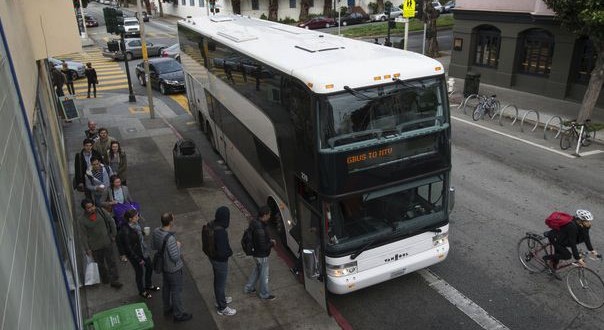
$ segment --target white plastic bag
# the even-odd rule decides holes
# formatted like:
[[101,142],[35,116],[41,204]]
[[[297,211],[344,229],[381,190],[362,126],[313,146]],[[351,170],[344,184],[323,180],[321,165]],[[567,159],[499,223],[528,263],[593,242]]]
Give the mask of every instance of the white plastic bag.
[[86,286],[98,284],[102,281],[100,281],[100,276],[98,268],[98,264],[90,257],[87,254],[86,258],[85,279],[85,284]]

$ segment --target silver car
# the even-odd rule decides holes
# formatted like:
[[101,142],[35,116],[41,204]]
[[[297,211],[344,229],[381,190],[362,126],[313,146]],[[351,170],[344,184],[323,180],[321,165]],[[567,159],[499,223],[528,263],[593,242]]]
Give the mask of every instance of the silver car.
[[[67,64],[69,72],[72,76],[74,80],[85,76],[85,66],[83,63],[72,61],[65,61]],[[49,57],[48,60],[50,64],[59,70],[63,69],[62,68],[63,61],[55,58]]]
[[164,49],[161,53],[161,57],[169,57],[173,58],[179,62],[180,62],[180,50],[179,45],[178,43]]
[[[142,43],[140,38],[126,38],[125,41],[126,50],[125,53],[126,58],[129,60],[142,57]],[[167,48],[167,46],[163,44],[156,44],[146,41],[147,48],[147,52],[149,57],[160,56],[163,49]],[[103,56],[111,58],[118,60],[124,60],[124,54],[120,51],[110,51],[107,47],[103,51]]]
[[[388,15],[385,14],[387,13],[382,12],[382,13],[370,15],[371,21],[375,22],[376,21],[385,21],[388,19]],[[399,7],[395,9],[393,8],[390,13],[390,18],[395,18],[402,15],[402,11]]]

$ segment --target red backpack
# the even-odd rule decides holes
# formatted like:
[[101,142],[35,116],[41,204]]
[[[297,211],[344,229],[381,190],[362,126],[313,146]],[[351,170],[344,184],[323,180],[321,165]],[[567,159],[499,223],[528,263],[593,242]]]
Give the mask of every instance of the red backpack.
[[561,227],[569,223],[573,220],[573,216],[569,214],[562,212],[556,211],[551,214],[545,219],[545,224],[550,228],[556,230],[560,230]]

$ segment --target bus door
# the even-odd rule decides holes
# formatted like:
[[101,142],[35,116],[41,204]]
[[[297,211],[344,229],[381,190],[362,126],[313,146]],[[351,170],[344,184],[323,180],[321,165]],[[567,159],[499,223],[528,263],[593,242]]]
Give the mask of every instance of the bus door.
[[325,266],[322,239],[323,227],[320,214],[316,207],[319,202],[317,194],[315,193],[302,182],[298,182],[298,193],[296,197],[297,220],[300,231],[300,258],[302,258],[304,271],[304,282],[306,291],[315,299],[324,310],[327,310],[326,285]]

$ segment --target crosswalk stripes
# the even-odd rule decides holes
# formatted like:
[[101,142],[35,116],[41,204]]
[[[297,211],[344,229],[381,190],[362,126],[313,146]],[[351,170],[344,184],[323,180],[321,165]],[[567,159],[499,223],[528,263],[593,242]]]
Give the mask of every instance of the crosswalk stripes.
[[[126,75],[124,71],[116,61],[102,56],[102,52],[98,48],[80,53],[74,53],[56,57],[65,60],[69,60],[84,63],[91,62],[97,73],[98,80],[97,89],[97,97],[102,97],[102,92],[105,92],[114,90],[127,89],[128,87]],[[76,94],[76,98],[86,98],[87,94],[87,82],[86,78],[81,78],[73,82]]]

